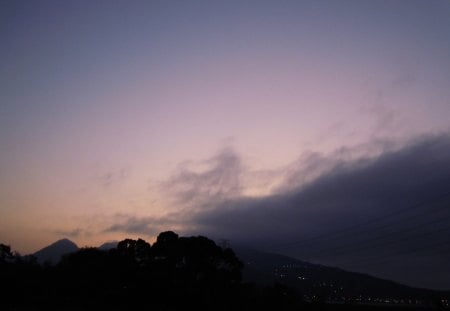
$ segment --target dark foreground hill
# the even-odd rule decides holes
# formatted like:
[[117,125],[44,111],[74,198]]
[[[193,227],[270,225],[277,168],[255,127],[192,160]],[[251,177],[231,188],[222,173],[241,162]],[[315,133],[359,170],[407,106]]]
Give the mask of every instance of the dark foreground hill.
[[395,305],[405,304],[410,305],[420,305],[443,299],[450,300],[450,292],[414,288],[364,274],[351,272],[336,268],[310,263],[281,255],[262,252],[238,246],[235,250],[238,256],[246,264],[243,272],[244,280],[261,284],[270,284],[276,282],[285,285],[302,293],[307,300],[334,302],[345,302],[372,303]]
[[[402,301],[431,300],[440,297],[450,298],[450,293],[447,292],[413,288],[390,281],[363,274],[346,271],[341,269],[314,264],[277,254],[263,252],[243,247],[236,247],[235,251],[244,264],[243,274],[245,281],[254,283],[263,286],[267,286],[277,283],[283,284],[300,292],[308,299],[312,300],[343,301],[347,300],[360,301]],[[78,246],[73,242],[67,239],[62,239],[38,251],[34,255],[41,264],[45,262],[56,264],[61,260],[62,256],[79,250]],[[98,247],[99,250],[107,251],[117,248],[119,242],[115,241],[105,243]]]
[[2,246],[0,260],[0,294],[7,299],[2,300],[1,310],[129,310],[138,308],[144,310],[183,310],[187,309],[204,310],[382,310],[396,305],[396,310],[411,310],[445,308],[449,293],[417,289],[360,274],[308,263],[284,256],[237,248],[237,257],[231,248],[222,248],[206,237],[180,237],[171,231],[160,233],[156,242],[152,245],[141,239],[136,240],[126,239],[114,245],[108,244],[101,248],[82,248],[70,253],[75,243],[64,240],[43,249],[48,254],[63,250],[66,245],[68,251],[56,265],[39,265],[33,257],[21,257],[11,252],[10,248]]

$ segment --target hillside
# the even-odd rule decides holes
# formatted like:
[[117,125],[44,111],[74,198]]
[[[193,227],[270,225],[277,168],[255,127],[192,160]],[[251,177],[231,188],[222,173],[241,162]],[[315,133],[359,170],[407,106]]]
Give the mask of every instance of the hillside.
[[77,245],[73,242],[68,239],[62,239],[55,242],[48,246],[41,249],[33,254],[37,259],[40,264],[47,263],[54,264],[58,263],[61,259],[63,255],[77,251],[79,249]]
[[450,299],[450,292],[414,288],[368,275],[346,271],[341,269],[321,265],[313,264],[282,255],[267,253],[238,246],[235,250],[238,256],[245,264],[243,275],[246,281],[264,285],[268,285],[274,282],[284,284],[297,290],[308,300],[321,300],[331,302],[338,302],[351,301],[365,303],[413,304],[421,305],[441,298]]
[[[234,247],[236,254],[244,264],[243,277],[245,282],[254,283],[262,287],[272,286],[278,283],[293,289],[307,301],[319,301],[335,303],[350,302],[369,304],[405,305],[426,306],[438,300],[450,300],[450,292],[414,288],[383,279],[364,274],[347,271],[337,268],[314,264],[278,254],[268,253],[244,247]],[[49,262],[55,264],[59,262],[63,255],[74,252],[79,249],[76,244],[67,239],[62,239],[40,250],[34,254],[37,258],[39,263]],[[117,241],[102,244],[98,250],[108,250],[117,247]]]

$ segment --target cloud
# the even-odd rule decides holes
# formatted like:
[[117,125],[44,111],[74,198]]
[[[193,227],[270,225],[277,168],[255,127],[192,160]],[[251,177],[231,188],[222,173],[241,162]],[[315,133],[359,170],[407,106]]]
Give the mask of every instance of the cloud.
[[371,88],[367,90],[362,99],[361,112],[365,115],[369,117],[370,130],[366,133],[373,137],[395,137],[400,138],[414,133],[414,129],[411,126],[411,118],[402,108],[402,103],[409,100],[404,98],[405,95],[410,93],[411,89],[417,82],[417,76],[414,70],[410,68],[397,73],[389,79],[383,80],[382,84],[375,87],[371,86]]
[[107,190],[122,184],[129,178],[130,174],[130,170],[125,168],[121,168],[121,169],[114,170],[110,170],[106,172],[101,174],[97,177],[100,184],[103,189]]
[[230,148],[223,150],[210,159],[199,163],[183,163],[175,173],[164,184],[167,194],[172,196],[179,209],[161,218],[126,216],[117,219],[107,230],[149,234],[153,235],[161,231],[176,228],[184,234],[202,234],[216,239],[225,238],[236,244],[246,244],[258,248],[285,254],[312,261],[370,273],[418,286],[440,288],[450,288],[450,282],[442,271],[450,272],[450,265],[445,259],[448,254],[450,221],[450,135],[437,135],[420,137],[402,144],[385,141],[349,148],[343,147],[327,155],[313,152],[303,154],[298,160],[275,173],[258,175],[263,177],[284,179],[270,195],[251,197],[245,195],[245,176],[255,173],[243,165],[239,156]]
[[92,233],[83,229],[79,228],[74,228],[76,229],[68,230],[55,230],[52,232],[62,237],[75,238],[82,236],[88,236],[92,235]]
[[[341,158],[328,157],[312,154],[304,159],[307,164],[287,175],[286,184],[291,186],[280,187],[278,193],[259,198],[240,197],[224,202],[209,202],[214,208],[195,211],[189,220],[203,234],[218,238],[227,238],[233,241],[310,260],[373,273],[419,286],[450,287],[450,283],[435,266],[450,272],[450,265],[442,266],[448,239],[450,216],[450,188],[450,139],[448,135],[424,137],[412,141],[400,148],[388,149],[375,156],[345,160]],[[317,236],[325,237],[308,243],[304,241]],[[305,182],[305,172],[314,175]]]
[[162,222],[156,218],[150,217],[137,217],[133,216],[123,215],[120,220],[118,220],[112,225],[105,229],[104,232],[119,232],[136,233],[141,234],[152,235],[158,232],[158,228]]
[[180,164],[176,172],[166,181],[162,183],[161,188],[167,195],[173,199],[173,203],[178,204],[192,208],[205,208],[213,202],[215,203],[237,197],[241,194],[242,189],[241,180],[243,169],[240,158],[231,148],[225,148],[211,158],[200,163],[186,162]]
[[133,216],[125,214],[117,214],[113,216],[112,224],[102,231],[105,232],[116,232],[136,234],[140,234],[148,236],[154,236],[163,231],[169,230],[179,230],[182,223],[181,219],[175,215],[169,215],[162,217],[141,217]]

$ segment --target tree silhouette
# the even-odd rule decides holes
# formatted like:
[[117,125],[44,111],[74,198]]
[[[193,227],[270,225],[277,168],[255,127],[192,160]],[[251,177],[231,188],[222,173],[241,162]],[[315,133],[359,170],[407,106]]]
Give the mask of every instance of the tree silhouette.
[[11,261],[14,259],[14,255],[11,250],[11,247],[7,245],[3,244],[0,244],[0,262],[6,262]]
[[99,310],[103,309],[116,310],[141,309],[164,310],[246,310],[256,308],[264,310],[266,305],[276,306],[280,295],[267,295],[270,299],[270,303],[260,303],[265,300],[250,287],[242,284],[241,277],[243,265],[231,248],[222,248],[213,241],[203,236],[187,237],[179,237],[175,232],[167,231],[159,234],[156,241],[153,245],[141,239],[126,239],[118,243],[117,247],[106,251],[95,248],[82,248],[75,252],[65,255],[56,266],[41,266],[31,257],[22,257],[14,253],[9,246],[0,244],[0,274],[1,294],[5,297],[11,297],[7,304],[0,304],[1,310],[46,310],[50,309],[67,310]]
[[135,240],[130,239],[126,239],[119,242],[117,246],[117,252],[119,255],[128,257],[138,262],[144,263],[149,260],[150,256],[151,245],[145,241],[141,239]]

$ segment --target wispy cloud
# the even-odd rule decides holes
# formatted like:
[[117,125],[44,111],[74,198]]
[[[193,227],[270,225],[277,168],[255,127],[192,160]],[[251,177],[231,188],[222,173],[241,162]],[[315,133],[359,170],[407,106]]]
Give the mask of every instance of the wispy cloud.
[[177,230],[179,231],[183,229],[183,220],[178,214],[161,217],[152,217],[148,216],[142,217],[124,214],[117,214],[111,217],[111,224],[102,231],[108,233],[113,232],[139,234],[147,236],[154,236],[163,231],[170,230]]
[[59,236],[63,237],[72,238],[77,238],[81,236],[91,236],[92,234],[91,232],[81,228],[74,228],[76,229],[68,230],[53,230],[52,232]]
[[100,184],[103,189],[107,190],[120,185],[122,184],[129,178],[130,174],[130,170],[126,168],[119,168],[121,169],[117,169],[109,170],[99,175],[97,178]]
[[240,157],[230,148],[225,148],[211,158],[199,163],[185,162],[180,164],[176,172],[166,181],[161,184],[162,191],[166,193],[173,199],[173,203],[194,208],[206,208],[212,202],[219,202],[241,196],[242,186],[241,179],[243,172],[243,168]]

